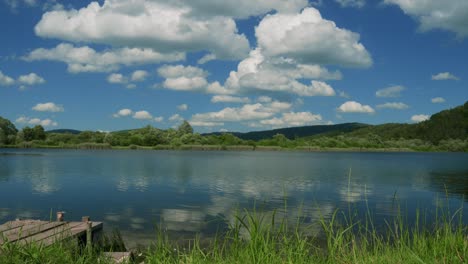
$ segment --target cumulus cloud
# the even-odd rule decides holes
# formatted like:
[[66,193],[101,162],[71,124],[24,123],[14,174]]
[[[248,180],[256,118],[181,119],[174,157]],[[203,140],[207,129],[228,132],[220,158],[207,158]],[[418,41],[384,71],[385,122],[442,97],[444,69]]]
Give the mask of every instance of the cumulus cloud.
[[50,119],[45,119],[33,118],[22,116],[15,120],[16,123],[30,125],[40,125],[44,127],[57,126],[58,126],[58,123]]
[[21,84],[33,86],[32,85],[42,84],[45,83],[45,80],[40,76],[35,73],[30,73],[28,74],[19,76],[17,82]]
[[380,109],[389,109],[404,110],[409,108],[409,106],[408,105],[401,102],[388,102],[386,103],[377,105],[376,107]]
[[[190,7],[190,1],[135,1],[105,0],[101,6],[98,2],[93,2],[79,10],[58,10],[46,12],[35,27],[35,34],[41,37],[58,39],[76,42],[83,42],[104,44],[114,46],[127,46],[145,48],[150,48],[162,53],[167,53],[193,51],[209,51],[221,59],[238,59],[243,57],[248,53],[249,45],[247,38],[239,34],[234,19],[230,17],[216,15],[216,16],[201,17],[196,14],[192,15],[194,9]],[[194,1],[200,3],[205,1]],[[225,7],[225,3],[220,5]]]
[[444,103],[445,101],[445,99],[441,97],[435,97],[437,98],[432,98],[431,101],[433,103]]
[[337,94],[330,85],[323,80],[338,80],[343,77],[340,71],[329,71],[324,65],[333,65],[345,67],[368,67],[372,65],[372,58],[365,48],[359,41],[359,35],[350,31],[337,27],[334,22],[322,18],[318,10],[311,7],[303,10],[299,13],[277,13],[268,15],[263,18],[255,30],[258,46],[250,52],[248,57],[243,60],[238,64],[237,71],[232,71],[224,84],[225,89],[236,94],[254,92],[277,92],[290,93],[302,96],[333,96]]
[[110,83],[117,84],[124,84],[128,82],[127,78],[121,74],[119,73],[112,73],[107,77],[107,81]]
[[417,115],[414,115],[411,117],[411,121],[417,123],[422,122],[428,120],[429,120],[430,116],[428,115],[421,114]]
[[186,104],[180,104],[182,105],[178,105],[177,108],[177,109],[181,111],[185,111],[188,110],[188,105]]
[[39,103],[32,108],[32,110],[43,112],[63,112],[64,110],[63,106],[55,104],[56,103],[50,102],[46,102],[48,103]]
[[210,127],[223,126],[224,124],[225,123],[219,122],[213,122],[195,121],[189,121],[190,125],[196,127]]
[[379,97],[399,97],[401,96],[401,92],[406,89],[403,86],[399,85],[395,86],[393,86],[381,89],[376,91],[376,96]]
[[322,120],[321,115],[313,114],[309,112],[289,112],[287,113],[282,113],[282,117],[276,117],[271,119],[261,120],[259,123],[262,125],[266,125],[274,127],[283,127],[302,126],[314,124]]
[[158,73],[161,77],[166,78],[162,85],[164,88],[173,90],[182,91],[197,91],[206,90],[208,85],[208,81],[206,80],[207,72],[197,67],[189,66],[177,65],[175,66],[165,65],[158,68]]
[[149,48],[129,48],[127,47],[101,51],[97,51],[87,46],[75,47],[74,45],[66,43],[61,43],[54,48],[48,49],[40,48],[34,50],[22,58],[27,61],[45,60],[65,62],[68,66],[68,71],[72,73],[91,72],[107,72],[119,69],[123,65],[128,66],[166,62],[185,60],[185,54],[181,52],[166,53],[164,54],[157,52]]
[[214,103],[250,103],[250,99],[247,97],[241,97],[226,95],[216,95],[212,97],[211,102]]
[[132,117],[135,119],[144,120],[148,120],[153,119],[152,115],[147,111],[143,110],[141,111],[136,111],[133,115]]
[[365,6],[366,2],[366,0],[334,0],[342,7],[350,7],[361,8]]
[[402,9],[404,13],[413,17],[418,20],[420,25],[419,27],[421,31],[427,31],[435,29],[440,29],[454,32],[457,36],[462,38],[468,36],[468,1],[464,0],[447,0],[443,1],[437,0],[384,0],[384,3],[389,4],[397,5]]
[[192,66],[177,65],[173,66],[169,65],[163,65],[158,70],[158,74],[165,79],[161,85],[155,85],[154,88],[162,88],[174,90],[179,91],[194,91],[206,93],[219,94],[231,94],[235,91],[229,91],[224,87],[217,82],[209,83],[206,78],[208,76],[208,72],[200,68]]
[[157,71],[160,76],[167,79],[182,77],[192,78],[197,77],[204,77],[208,76],[208,72],[207,72],[200,68],[192,66],[176,65],[164,65],[160,67],[159,67]]
[[120,117],[124,117],[131,116],[133,113],[134,112],[130,109],[122,109],[120,110],[112,116],[116,118]]
[[269,58],[262,54],[262,50],[258,48],[250,52],[249,57],[240,62],[236,71],[232,71],[225,83],[225,88],[229,91],[234,91],[237,93],[247,93],[253,91],[282,92],[296,94],[302,96],[334,96],[335,92],[332,87],[324,82],[315,80],[311,81],[309,85],[304,84],[298,80],[301,79],[341,79],[341,72],[330,72],[325,68],[318,65],[313,65],[299,64],[290,59],[275,59]]
[[133,72],[131,76],[131,81],[138,82],[146,81],[144,80],[148,77],[148,72],[143,70],[137,70]]
[[292,58],[301,63],[326,65],[330,64],[348,67],[368,67],[372,65],[372,58],[363,45],[359,41],[359,34],[337,27],[334,22],[322,18],[321,14],[316,8],[306,8],[299,14],[286,14],[280,13],[269,15],[262,19],[255,32],[258,40],[258,45],[264,54],[268,56]]
[[14,84],[15,82],[16,81],[12,78],[2,73],[4,72],[0,71],[0,85],[3,86],[9,86]]
[[157,117],[156,118],[155,116],[154,121],[159,123],[164,121],[164,117],[160,116]]
[[216,112],[200,113],[192,115],[191,122],[214,122],[218,123],[225,122],[232,122],[247,121],[263,119],[270,118],[276,114],[288,111],[292,108],[292,104],[287,102],[271,101],[272,102],[261,104],[263,103],[247,104],[240,107],[228,107]]
[[375,111],[373,108],[368,105],[362,105],[362,104],[355,101],[348,101],[344,103],[338,108],[339,113],[340,112],[345,113],[374,113]]
[[172,115],[170,118],[169,116],[169,121],[174,122],[180,122],[184,120],[179,114],[176,114]]
[[458,77],[454,75],[449,72],[444,72],[433,75],[432,74],[432,78],[430,79],[439,81],[442,80],[459,80],[459,78]]
[[262,119],[271,117],[275,113],[271,112],[264,111],[264,106],[258,103],[256,104],[248,104],[243,106],[239,108],[230,108],[232,107],[225,108],[217,112],[212,112],[197,114],[193,114],[191,122],[232,122],[253,120],[258,119]]

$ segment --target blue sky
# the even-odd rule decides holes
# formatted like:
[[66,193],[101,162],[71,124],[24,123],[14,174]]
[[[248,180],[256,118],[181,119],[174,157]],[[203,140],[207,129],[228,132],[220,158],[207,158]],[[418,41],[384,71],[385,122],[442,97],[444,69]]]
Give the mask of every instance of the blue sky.
[[109,131],[141,127],[149,124],[161,128],[175,127],[185,118],[198,132],[219,131],[246,131],[295,126],[352,122],[375,124],[392,122],[407,123],[420,122],[438,111],[462,104],[468,99],[468,2],[464,0],[327,0],[320,1],[294,0],[196,0],[142,1],[105,0],[96,2],[72,1],[2,0],[0,4],[0,28],[3,36],[0,45],[0,115],[13,121],[18,128],[41,124],[47,129],[66,128]]

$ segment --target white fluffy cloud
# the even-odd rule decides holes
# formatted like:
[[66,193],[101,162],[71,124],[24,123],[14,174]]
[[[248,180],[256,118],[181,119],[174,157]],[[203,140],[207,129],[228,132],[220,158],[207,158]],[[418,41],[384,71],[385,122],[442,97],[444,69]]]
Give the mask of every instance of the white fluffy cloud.
[[174,122],[180,122],[184,120],[183,117],[178,114],[176,114],[172,115],[170,118],[169,116],[169,121]]
[[348,101],[344,103],[338,108],[339,113],[340,112],[345,113],[374,113],[375,111],[373,108],[368,105],[362,105],[362,104],[355,101]]
[[164,121],[164,117],[160,116],[157,117],[156,118],[155,116],[154,121],[159,123]]
[[148,72],[143,70],[137,70],[133,72],[130,79],[135,82],[140,82],[145,81],[148,75]]
[[159,67],[157,71],[160,76],[167,79],[183,77],[189,78],[200,77],[206,77],[209,73],[200,68],[192,66],[176,65],[165,65],[160,67]]
[[122,109],[117,112],[117,113],[112,116],[116,118],[120,117],[124,117],[131,116],[133,113],[134,112],[130,109]]
[[42,119],[44,120],[37,118],[31,118],[23,116],[16,119],[16,123],[30,125],[40,125],[44,127],[57,126],[58,126],[58,123],[50,119]]
[[211,127],[222,126],[225,124],[221,122],[211,122],[195,121],[191,121],[189,122],[191,126],[200,127]]
[[212,97],[211,102],[214,103],[250,103],[250,99],[247,97],[241,97],[226,95],[216,95]]
[[[78,10],[58,10],[46,12],[35,27],[36,35],[47,38],[54,38],[76,42],[83,42],[104,44],[114,46],[123,46],[149,48],[165,54],[174,52],[201,51],[207,50],[214,54],[221,59],[238,59],[243,57],[248,53],[249,45],[247,38],[243,35],[238,34],[236,24],[233,18],[223,16],[199,17],[188,4],[192,1],[141,1],[105,0],[101,6],[98,2],[91,2],[88,6]],[[204,1],[194,1],[202,3]]]
[[359,34],[337,27],[334,22],[322,18],[321,13],[316,9],[311,7],[305,9],[299,14],[285,14],[279,13],[271,15],[267,15],[260,23],[256,29],[256,34],[258,41],[258,45],[262,50],[263,54],[272,57],[285,57],[294,59],[301,63],[327,65],[331,64],[349,67],[368,67],[372,65],[372,58],[363,45],[359,41]]
[[429,120],[430,116],[428,115],[421,114],[417,115],[414,115],[411,117],[411,121],[417,123],[422,122],[428,120]]
[[183,111],[187,111],[188,109],[188,105],[186,104],[180,104],[182,105],[178,105],[177,108],[178,110]]
[[352,7],[361,8],[365,6],[366,2],[366,0],[334,0],[342,7]]
[[279,113],[283,113],[290,110],[292,108],[292,104],[287,102],[271,101],[272,102],[264,103],[246,104],[240,107],[228,107],[216,112],[201,113],[192,115],[191,122],[213,122],[217,123],[226,122],[231,122],[248,121],[272,118],[275,114]]
[[302,126],[315,124],[321,121],[322,119],[321,115],[315,114],[308,112],[289,112],[283,113],[281,117],[276,117],[271,119],[261,120],[259,123],[262,125],[266,125],[274,127],[283,127]]
[[16,81],[12,78],[2,73],[4,72],[0,71],[0,85],[3,86],[9,86],[14,84],[15,82]]
[[25,85],[31,85],[29,86],[40,84],[46,83],[45,82],[44,78],[43,78],[35,73],[30,73],[26,75],[22,75],[18,77],[18,83]]
[[110,83],[117,84],[124,84],[128,82],[127,78],[121,74],[119,73],[112,73],[107,77],[107,81]]
[[32,51],[22,59],[29,61],[42,60],[59,61],[68,64],[68,71],[72,73],[89,72],[107,72],[119,69],[123,65],[127,66],[165,62],[185,60],[185,54],[180,52],[168,53],[163,54],[155,51],[149,48],[121,48],[109,50],[105,50],[100,52],[93,49],[87,46],[77,47],[66,43],[61,43],[54,48],[48,49],[40,48]]
[[441,29],[451,31],[457,34],[458,37],[464,37],[468,36],[468,1],[464,0],[446,0],[442,1],[438,0],[384,0],[384,3],[397,5],[402,9],[404,13],[413,17],[419,21],[420,25],[420,30],[425,31],[436,29]]
[[431,101],[433,103],[444,103],[445,101],[445,99],[441,97],[435,97],[437,98],[432,98]]
[[208,72],[200,68],[192,66],[176,65],[177,66],[163,65],[158,70],[158,74],[165,79],[162,85],[156,85],[155,87],[161,87],[168,89],[179,91],[195,91],[207,93],[218,94],[231,94],[235,91],[229,91],[217,82],[209,83],[206,78],[208,76]]
[[341,72],[329,72],[326,68],[316,65],[297,64],[294,60],[288,59],[273,59],[265,56],[260,49],[256,49],[250,52],[249,57],[239,63],[237,71],[232,71],[225,83],[225,87],[228,91],[232,91],[244,93],[253,91],[283,92],[296,94],[302,96],[334,96],[335,92],[332,87],[324,82],[312,80],[308,86],[297,80],[300,79],[341,79]]
[[386,97],[384,98],[391,97],[399,97],[401,96],[401,92],[406,89],[403,86],[399,85],[395,86],[393,86],[381,89],[376,91],[376,96],[379,97]]
[[432,75],[431,79],[434,80],[438,80],[436,81],[443,80],[459,80],[459,78],[451,73],[449,72],[443,72],[435,75]]
[[153,119],[152,115],[147,111],[143,110],[141,111],[136,111],[133,115],[133,117],[134,119],[145,120]]
[[259,103],[255,104],[248,104],[243,106],[239,108],[230,108],[232,107],[225,108],[217,112],[211,112],[199,114],[192,115],[192,122],[231,122],[246,121],[260,119],[268,118],[274,115],[274,113],[270,111],[265,111],[264,106]]
[[63,106],[55,104],[56,103],[50,102],[46,102],[48,103],[39,103],[32,108],[32,110],[43,112],[63,112],[64,110]]
[[377,105],[376,107],[380,109],[389,109],[404,110],[409,108],[409,106],[408,105],[401,102],[388,102],[386,103]]

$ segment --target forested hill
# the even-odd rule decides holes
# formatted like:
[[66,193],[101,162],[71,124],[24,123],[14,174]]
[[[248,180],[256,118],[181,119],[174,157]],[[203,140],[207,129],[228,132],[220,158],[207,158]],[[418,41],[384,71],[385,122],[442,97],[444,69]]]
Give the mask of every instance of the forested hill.
[[416,124],[385,124],[373,126],[368,126],[348,133],[345,135],[358,137],[370,134],[376,135],[386,140],[403,138],[410,139],[421,139],[435,144],[444,139],[459,139],[463,140],[468,139],[468,102],[465,102],[465,104],[451,109],[442,111],[431,116],[429,120]]
[[[358,123],[343,123],[345,124],[329,125],[323,125],[307,126],[286,128],[274,129],[273,130],[257,131],[243,133],[239,132],[228,132],[231,134],[241,139],[246,140],[253,140],[257,141],[259,140],[272,138],[275,134],[281,134],[288,138],[288,139],[292,139],[326,133],[337,133],[349,132],[365,127],[369,126],[369,125]],[[223,134],[220,132],[219,132],[205,134],[208,135],[218,135]]]

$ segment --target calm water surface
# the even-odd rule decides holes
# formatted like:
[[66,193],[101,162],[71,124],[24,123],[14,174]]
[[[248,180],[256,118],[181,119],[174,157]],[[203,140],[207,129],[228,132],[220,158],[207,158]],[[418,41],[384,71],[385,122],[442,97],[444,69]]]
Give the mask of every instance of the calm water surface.
[[233,221],[236,209],[256,207],[265,214],[279,208],[279,214],[293,220],[300,219],[304,224],[314,223],[320,217],[329,217],[337,209],[352,208],[360,213],[370,211],[378,224],[397,215],[399,206],[412,219],[417,208],[425,211],[428,216],[434,214],[437,206],[446,205],[453,209],[464,207],[464,222],[468,222],[468,153],[313,153],[291,152],[230,152],[162,151],[90,151],[68,150],[22,150],[0,149],[0,222],[18,218],[50,219],[51,211],[64,210],[68,220],[78,220],[85,215],[90,215],[92,219],[105,221],[105,229],[119,228],[127,241],[143,243],[155,238],[154,226],[159,224],[174,238],[191,237],[197,232],[208,238]]

